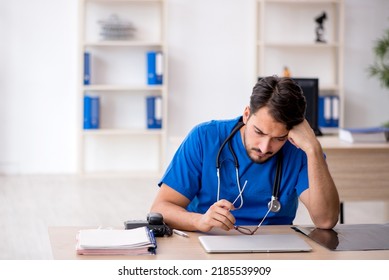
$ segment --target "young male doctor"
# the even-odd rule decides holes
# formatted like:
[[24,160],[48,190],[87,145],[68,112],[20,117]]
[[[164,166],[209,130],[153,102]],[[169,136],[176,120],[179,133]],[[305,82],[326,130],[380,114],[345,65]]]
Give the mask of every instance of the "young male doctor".
[[305,205],[315,226],[324,229],[330,229],[336,225],[339,215],[339,198],[337,190],[326,163],[322,148],[313,131],[305,118],[306,102],[301,89],[292,79],[269,76],[258,81],[253,90],[250,100],[250,105],[245,108],[242,116],[228,120],[215,120],[200,124],[193,128],[178,149],[159,184],[160,188],[150,210],[161,213],[169,226],[177,229],[206,232],[214,228],[221,228],[225,230],[236,229],[243,233],[250,234],[255,232],[244,226],[277,225],[281,224],[288,225],[292,224],[296,214],[299,200]]

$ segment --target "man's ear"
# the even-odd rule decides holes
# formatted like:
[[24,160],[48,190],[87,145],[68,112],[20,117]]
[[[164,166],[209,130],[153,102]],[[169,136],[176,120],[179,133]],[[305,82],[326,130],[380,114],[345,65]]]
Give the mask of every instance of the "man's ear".
[[246,124],[249,118],[250,114],[250,107],[248,106],[247,105],[243,113],[243,123]]

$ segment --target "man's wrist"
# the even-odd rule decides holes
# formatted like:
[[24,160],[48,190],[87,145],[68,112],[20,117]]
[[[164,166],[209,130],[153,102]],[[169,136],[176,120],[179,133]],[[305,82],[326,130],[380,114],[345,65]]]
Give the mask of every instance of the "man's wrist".
[[319,141],[316,139],[315,141],[311,143],[307,149],[306,148],[305,152],[307,155],[307,157],[323,156],[323,150],[321,145]]

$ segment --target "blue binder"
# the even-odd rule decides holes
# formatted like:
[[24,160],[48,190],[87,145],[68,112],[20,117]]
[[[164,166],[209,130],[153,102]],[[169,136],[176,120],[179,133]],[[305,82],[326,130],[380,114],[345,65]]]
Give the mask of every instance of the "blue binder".
[[84,85],[90,85],[91,81],[90,82],[91,74],[90,70],[91,62],[91,56],[89,52],[84,52]]
[[338,96],[320,96],[319,99],[318,118],[318,122],[320,127],[338,127],[339,125],[339,100]]
[[162,97],[160,96],[148,96],[147,98],[146,96],[147,122],[147,128],[150,129],[158,129],[162,128]]
[[84,129],[98,129],[99,127],[100,100],[98,96],[86,96],[88,95],[84,96],[84,123],[83,125]]
[[153,51],[149,51],[148,53],[147,51],[147,83],[150,85],[159,85],[163,83],[163,56],[162,52]]
[[331,110],[332,114],[331,123],[331,127],[338,127],[339,125],[339,109],[340,111],[339,102],[339,97],[337,96],[332,96],[331,99]]

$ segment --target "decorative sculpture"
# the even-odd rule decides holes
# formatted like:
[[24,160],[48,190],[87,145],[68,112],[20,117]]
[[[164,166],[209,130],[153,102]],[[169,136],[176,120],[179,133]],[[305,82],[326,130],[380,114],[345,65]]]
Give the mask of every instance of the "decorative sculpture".
[[324,22],[327,18],[327,16],[326,12],[323,12],[322,14],[315,18],[315,22],[317,23],[317,26],[315,30],[316,32],[316,42],[323,43],[327,42],[323,39],[325,31],[324,26]]

